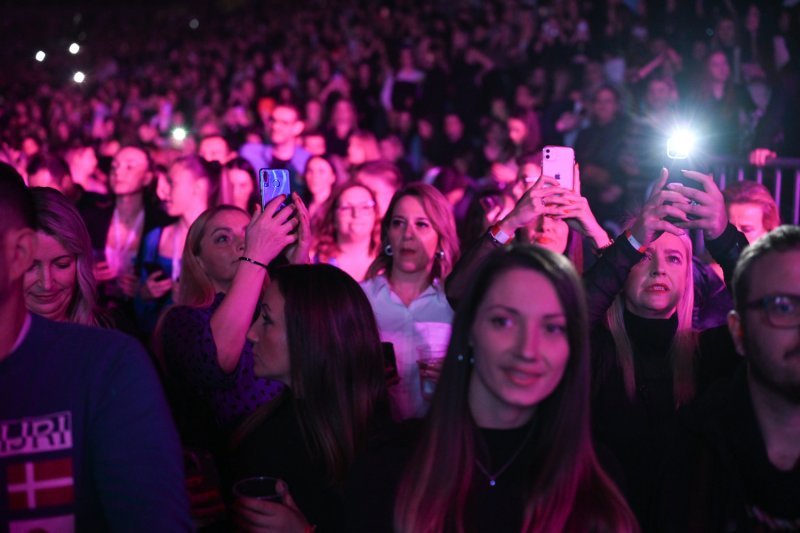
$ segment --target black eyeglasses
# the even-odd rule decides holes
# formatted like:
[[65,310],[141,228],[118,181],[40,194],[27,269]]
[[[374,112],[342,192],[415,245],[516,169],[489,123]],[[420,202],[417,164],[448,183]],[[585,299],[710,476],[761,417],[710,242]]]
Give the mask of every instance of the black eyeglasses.
[[744,306],[745,309],[761,308],[765,311],[768,321],[773,327],[780,328],[788,328],[800,326],[800,295],[779,294],[764,297],[749,303]]

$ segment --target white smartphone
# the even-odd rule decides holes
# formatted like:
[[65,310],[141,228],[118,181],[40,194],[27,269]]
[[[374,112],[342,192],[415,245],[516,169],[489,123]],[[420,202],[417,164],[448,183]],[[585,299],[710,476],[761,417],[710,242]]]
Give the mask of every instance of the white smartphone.
[[574,188],[574,170],[575,158],[574,151],[571,147],[559,146],[544,146],[542,154],[542,175],[551,177],[559,181],[561,187],[570,190]]

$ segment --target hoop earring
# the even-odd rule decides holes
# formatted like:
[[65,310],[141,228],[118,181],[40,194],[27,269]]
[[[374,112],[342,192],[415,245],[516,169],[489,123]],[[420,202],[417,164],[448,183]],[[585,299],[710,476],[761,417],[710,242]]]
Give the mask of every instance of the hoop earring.
[[393,254],[393,252],[391,244],[387,244],[384,248],[384,254],[388,256],[392,256]]

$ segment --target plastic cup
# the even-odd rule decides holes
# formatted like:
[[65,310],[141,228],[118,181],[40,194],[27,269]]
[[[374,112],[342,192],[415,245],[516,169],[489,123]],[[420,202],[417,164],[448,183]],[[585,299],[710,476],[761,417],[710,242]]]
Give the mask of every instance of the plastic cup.
[[444,361],[447,349],[446,345],[441,346],[420,346],[418,349],[419,357],[417,364],[420,375],[420,383],[421,395],[426,401],[430,401],[433,395]]

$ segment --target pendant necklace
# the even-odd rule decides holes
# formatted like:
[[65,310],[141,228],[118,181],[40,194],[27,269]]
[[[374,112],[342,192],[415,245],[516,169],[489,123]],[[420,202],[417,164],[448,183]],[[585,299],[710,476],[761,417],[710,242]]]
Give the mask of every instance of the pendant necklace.
[[[509,459],[498,470],[493,473],[490,473],[488,468],[484,467],[476,455],[475,459],[475,463],[479,470],[486,476],[490,487],[494,487],[497,483],[497,479],[511,466],[521,453],[526,446],[532,435],[535,424],[532,423],[526,435]],[[490,454],[488,446],[482,436],[481,437],[482,443],[487,452],[487,457],[490,461]],[[489,468],[491,468],[491,463],[489,463]]]

